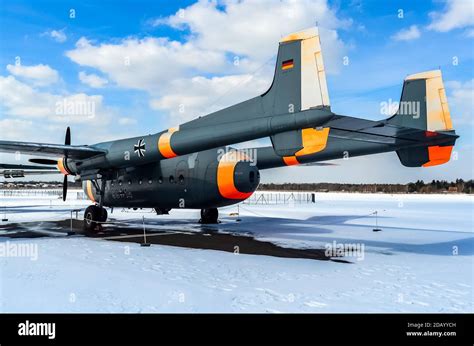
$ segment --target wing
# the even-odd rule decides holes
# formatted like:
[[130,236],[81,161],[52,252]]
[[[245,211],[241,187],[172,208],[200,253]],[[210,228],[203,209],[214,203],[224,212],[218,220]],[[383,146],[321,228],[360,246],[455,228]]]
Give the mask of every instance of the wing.
[[60,171],[57,169],[53,169],[49,167],[45,167],[34,165],[10,164],[0,164],[0,176],[3,176],[5,178],[19,178],[27,176],[36,175],[60,174]]
[[[12,164],[4,164],[0,163],[0,169],[15,170],[53,170],[49,167],[47,167],[35,165]],[[55,171],[56,172],[58,172],[57,168]]]
[[92,157],[98,155],[105,154],[107,150],[100,149],[90,146],[65,145],[55,144],[48,144],[28,142],[4,141],[0,141],[0,152],[10,152],[12,153],[19,152],[23,154],[27,154],[45,156],[67,156],[73,159],[83,159]]

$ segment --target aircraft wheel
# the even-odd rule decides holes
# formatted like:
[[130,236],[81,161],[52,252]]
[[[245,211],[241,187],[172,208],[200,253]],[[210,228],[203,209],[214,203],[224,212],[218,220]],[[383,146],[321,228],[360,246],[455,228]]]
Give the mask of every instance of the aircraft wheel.
[[105,208],[101,208],[100,220],[98,221],[102,222],[106,222],[108,217],[108,213],[106,209]]
[[101,208],[95,205],[90,205],[92,206],[87,207],[84,213],[84,230],[90,232],[98,230],[101,226],[100,222],[105,222],[107,219],[107,212],[105,208]]
[[208,209],[201,209],[201,218],[200,223],[205,224],[217,224],[218,222],[218,209],[216,208],[210,208]]

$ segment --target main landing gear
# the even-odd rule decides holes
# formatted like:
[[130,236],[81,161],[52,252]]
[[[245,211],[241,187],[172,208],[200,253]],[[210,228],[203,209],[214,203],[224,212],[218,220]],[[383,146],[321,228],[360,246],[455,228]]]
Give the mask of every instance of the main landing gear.
[[108,214],[106,209],[102,207],[96,205],[92,205],[87,207],[84,213],[84,231],[91,232],[95,231],[101,227],[101,223],[106,222]]
[[210,208],[208,209],[201,209],[201,218],[199,222],[202,224],[217,224],[218,222],[218,209],[216,208]]
[[[106,222],[108,215],[107,210],[103,206],[106,179],[102,178],[101,181],[100,188],[98,188],[100,199],[98,205],[92,205],[86,208],[84,215],[84,230],[87,232],[92,232],[100,230],[102,223]],[[98,183],[95,183],[95,186],[98,187]]]

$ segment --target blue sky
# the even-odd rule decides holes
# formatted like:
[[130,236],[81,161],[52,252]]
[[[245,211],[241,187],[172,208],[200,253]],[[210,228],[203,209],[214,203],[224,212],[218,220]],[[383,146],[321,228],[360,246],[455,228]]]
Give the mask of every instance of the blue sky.
[[[454,125],[461,137],[456,147],[458,159],[440,167],[412,169],[401,166],[395,153],[352,159],[333,167],[303,167],[272,170],[263,174],[264,181],[302,181],[393,182],[439,179],[472,178],[472,160],[474,41],[474,6],[471,0],[425,1],[303,1],[216,2],[168,1],[8,1],[0,0],[0,122],[2,139],[55,142],[62,142],[65,127],[71,124],[74,144],[89,144],[99,141],[151,133],[246,99],[266,90],[271,81],[279,36],[319,23],[332,109],[336,113],[380,120],[380,103],[399,99],[404,77],[410,74],[441,67]],[[55,117],[53,104],[63,98],[95,101],[95,117]]]

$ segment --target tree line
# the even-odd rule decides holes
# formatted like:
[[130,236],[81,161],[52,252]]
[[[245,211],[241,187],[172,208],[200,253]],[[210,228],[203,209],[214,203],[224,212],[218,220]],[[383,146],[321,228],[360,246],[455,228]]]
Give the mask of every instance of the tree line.
[[419,180],[405,184],[360,184],[338,183],[290,183],[276,184],[272,183],[259,185],[258,190],[271,191],[305,191],[328,192],[351,192],[374,193],[472,193],[473,184],[473,180],[464,181],[463,179],[457,179],[454,181],[449,182],[445,180],[434,180],[425,183],[423,180]]

